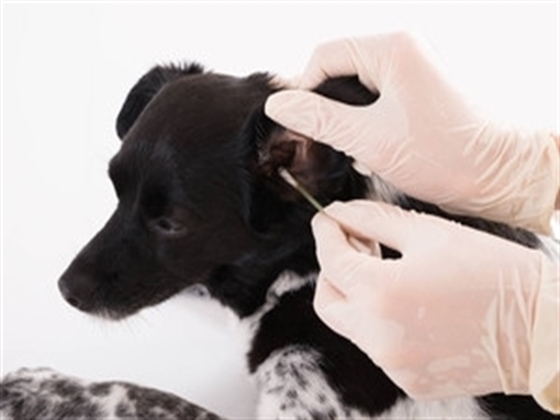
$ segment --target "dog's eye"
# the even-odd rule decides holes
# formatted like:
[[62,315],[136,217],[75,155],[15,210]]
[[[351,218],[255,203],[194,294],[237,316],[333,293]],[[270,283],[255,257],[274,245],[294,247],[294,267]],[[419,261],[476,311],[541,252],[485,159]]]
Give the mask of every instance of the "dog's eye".
[[186,230],[182,215],[183,213],[177,206],[171,205],[163,192],[155,191],[148,194],[143,198],[142,203],[143,211],[149,228],[159,234],[166,236],[178,236],[184,234]]
[[151,222],[150,224],[153,230],[157,231],[157,232],[166,236],[179,236],[186,233],[186,229],[182,222],[172,216],[170,217],[163,216]]

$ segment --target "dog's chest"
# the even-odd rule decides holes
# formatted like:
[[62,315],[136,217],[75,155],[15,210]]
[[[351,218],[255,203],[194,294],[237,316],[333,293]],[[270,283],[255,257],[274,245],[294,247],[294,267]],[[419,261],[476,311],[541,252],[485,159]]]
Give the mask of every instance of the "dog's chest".
[[[256,414],[258,418],[330,419],[338,418],[359,419],[369,418],[390,419],[437,418],[487,418],[473,398],[461,398],[442,401],[418,402],[402,397],[387,405],[375,407],[376,398],[372,397],[373,407],[357,404],[349,404],[343,390],[344,384],[335,382],[325,365],[333,362],[329,356],[313,338],[311,333],[308,337],[289,332],[303,328],[300,324],[309,321],[304,318],[296,319],[287,316],[282,331],[262,331],[271,325],[270,319],[275,312],[282,313],[283,309],[280,305],[288,305],[286,297],[297,300],[303,288],[307,288],[315,282],[316,274],[303,277],[290,273],[285,273],[280,276],[269,290],[265,303],[255,314],[241,321],[248,343],[249,365],[258,387],[259,396]],[[254,347],[270,347],[260,359],[253,353],[261,351]],[[346,380],[350,380],[358,372],[348,371]],[[347,357],[352,358],[354,353],[349,353]],[[301,305],[310,305],[308,300]]]

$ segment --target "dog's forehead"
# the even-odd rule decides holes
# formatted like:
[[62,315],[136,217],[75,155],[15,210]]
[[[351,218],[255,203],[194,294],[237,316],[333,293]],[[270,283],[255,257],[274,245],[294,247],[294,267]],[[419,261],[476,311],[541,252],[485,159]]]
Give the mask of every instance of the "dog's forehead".
[[[110,163],[110,173],[133,172],[138,175],[157,166],[164,172],[170,172],[179,165],[183,172],[189,168],[205,166],[218,158],[222,160],[224,154],[231,155],[231,146],[237,139],[248,116],[254,108],[262,104],[271,90],[268,77],[256,77],[240,78],[209,73],[210,74],[188,75],[169,83],[151,100],[125,137],[120,150]],[[228,147],[227,154],[223,147]]]
[[238,134],[247,116],[253,108],[264,101],[270,90],[267,86],[250,78],[239,78],[209,73],[210,74],[188,75],[169,83],[153,98],[139,117],[125,142],[169,142],[181,145],[181,150],[200,143],[209,143],[217,144]]

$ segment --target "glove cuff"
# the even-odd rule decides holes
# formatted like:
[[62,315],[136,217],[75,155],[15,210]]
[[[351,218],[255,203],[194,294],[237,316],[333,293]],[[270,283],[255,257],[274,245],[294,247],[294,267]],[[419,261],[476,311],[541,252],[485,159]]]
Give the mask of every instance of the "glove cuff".
[[530,167],[525,172],[528,176],[520,186],[524,191],[519,195],[526,198],[515,209],[510,223],[536,232],[548,235],[551,233],[551,221],[560,187],[560,153],[557,143],[557,137],[551,133],[542,131],[529,135],[521,134],[526,142],[535,144],[534,151],[535,157],[526,162]]
[[551,260],[543,255],[541,284],[536,303],[534,323],[531,342],[531,358],[529,374],[529,390],[539,404],[546,409],[556,414],[560,414],[560,267],[558,261],[560,250],[556,249],[557,253]]
[[486,204],[482,203],[478,213],[482,217],[503,222],[535,232],[546,235],[551,235],[551,222],[560,185],[560,158],[554,135],[547,131],[527,131],[504,128],[502,132],[502,146],[505,152],[498,161],[505,169],[495,174],[493,193]]

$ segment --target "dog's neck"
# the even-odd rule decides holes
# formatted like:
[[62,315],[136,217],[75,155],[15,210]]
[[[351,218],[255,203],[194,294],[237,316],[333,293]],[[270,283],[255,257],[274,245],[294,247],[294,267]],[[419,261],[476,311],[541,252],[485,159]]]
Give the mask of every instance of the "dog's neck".
[[211,295],[224,305],[230,308],[241,318],[251,315],[264,304],[267,292],[276,279],[285,271],[291,271],[302,276],[318,270],[318,264],[316,260],[313,239],[310,233],[299,237],[297,241],[286,241],[279,244],[266,244],[239,259],[233,264],[221,266],[213,272],[205,283]]

